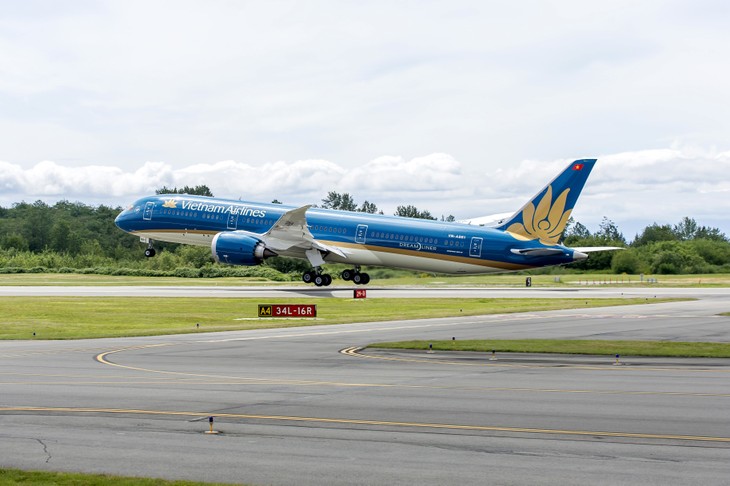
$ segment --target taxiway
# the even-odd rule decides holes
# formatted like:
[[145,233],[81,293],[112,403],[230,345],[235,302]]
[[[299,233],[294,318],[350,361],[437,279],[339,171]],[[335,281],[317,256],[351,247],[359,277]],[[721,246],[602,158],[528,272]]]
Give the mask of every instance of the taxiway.
[[[717,315],[730,310],[730,289],[650,289],[651,295],[694,297],[695,301],[570,311],[373,323],[156,337],[48,342],[10,341],[0,343],[0,466],[262,484],[726,484],[730,471],[730,360],[624,359],[618,367],[611,358],[528,356],[500,356],[492,362],[488,352],[454,356],[449,353],[385,352],[361,348],[376,341],[412,339],[525,338],[655,339],[685,341],[730,341],[730,318]],[[645,289],[540,290],[546,295],[592,297],[602,293],[632,297]],[[442,289],[437,292],[501,296],[525,290]],[[211,415],[219,435],[204,435]],[[182,295],[212,290],[169,289]],[[249,291],[224,289],[244,295]]]

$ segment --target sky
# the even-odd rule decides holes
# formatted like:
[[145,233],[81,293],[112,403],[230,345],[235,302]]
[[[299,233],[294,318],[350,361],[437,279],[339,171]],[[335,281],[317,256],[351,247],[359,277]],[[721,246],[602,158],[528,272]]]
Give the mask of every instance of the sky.
[[730,234],[730,3],[723,1],[397,1],[72,1],[0,1],[0,205],[43,200],[50,204],[63,199],[91,204],[124,205],[163,186],[208,185],[216,196],[266,202],[277,199],[293,206],[320,202],[329,191],[350,192],[358,203],[368,200],[389,214],[401,203],[462,219],[517,210],[573,159],[599,158],[572,216],[594,232],[603,217],[609,217],[630,240],[649,223],[676,224],[685,215]]

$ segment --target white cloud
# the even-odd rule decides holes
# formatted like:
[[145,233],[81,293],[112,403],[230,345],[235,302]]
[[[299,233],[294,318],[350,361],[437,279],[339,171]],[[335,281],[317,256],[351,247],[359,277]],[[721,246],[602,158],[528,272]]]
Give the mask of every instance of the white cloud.
[[434,192],[441,193],[459,188],[461,181],[461,164],[448,154],[434,154],[424,157],[419,157],[409,160],[395,156],[383,156],[348,171],[341,181],[341,186],[352,192],[361,191],[372,193],[394,192],[399,193],[403,191],[407,193],[422,192]]

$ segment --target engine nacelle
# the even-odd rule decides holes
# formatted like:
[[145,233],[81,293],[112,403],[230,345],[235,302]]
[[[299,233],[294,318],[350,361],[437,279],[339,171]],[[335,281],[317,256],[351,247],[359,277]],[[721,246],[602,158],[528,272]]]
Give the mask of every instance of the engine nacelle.
[[212,253],[215,260],[220,263],[235,265],[251,266],[261,264],[265,259],[276,255],[276,253],[266,248],[263,242],[252,236],[236,232],[222,232],[215,235],[211,244]]

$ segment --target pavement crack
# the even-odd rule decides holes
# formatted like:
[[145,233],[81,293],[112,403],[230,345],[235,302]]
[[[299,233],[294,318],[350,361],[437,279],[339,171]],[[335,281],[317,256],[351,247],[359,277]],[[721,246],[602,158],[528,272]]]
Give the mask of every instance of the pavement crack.
[[38,438],[32,438],[36,441],[43,447],[43,450],[47,457],[45,462],[47,465],[52,458],[52,456],[48,449],[48,447],[46,443],[42,440]]

